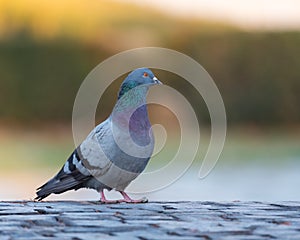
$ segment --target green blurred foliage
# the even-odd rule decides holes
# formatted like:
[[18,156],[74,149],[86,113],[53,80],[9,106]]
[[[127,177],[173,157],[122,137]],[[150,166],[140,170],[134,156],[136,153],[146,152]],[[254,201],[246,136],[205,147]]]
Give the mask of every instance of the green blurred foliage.
[[[8,40],[0,42],[0,78],[1,76],[0,87],[1,91],[0,98],[0,116],[9,119],[11,118],[18,121],[30,121],[34,120],[53,121],[70,120],[72,108],[76,93],[81,83],[87,74],[97,62],[93,60],[94,50],[69,40],[61,39],[57,39],[53,41],[37,42],[28,36],[22,34]],[[104,56],[102,49],[96,49]]]
[[229,122],[236,123],[275,124],[281,123],[288,124],[297,124],[300,120],[300,110],[299,106],[300,100],[300,32],[243,32],[237,31],[228,33],[199,35],[189,43],[189,53],[205,67],[215,80],[220,90],[224,100],[228,115]]
[[[94,22],[95,26],[88,24],[86,29],[80,23],[81,15],[72,22],[65,25],[69,31],[60,27],[58,19],[54,26],[50,35],[45,28],[39,36],[38,31],[33,27],[36,22],[35,18],[31,21],[29,15],[24,15],[28,21],[23,24],[21,16],[14,21],[14,11],[10,9],[7,15],[13,30],[1,29],[0,33],[0,118],[5,121],[14,121],[20,123],[53,122],[70,122],[73,104],[77,90],[87,74],[99,63],[108,57],[120,51],[134,47],[149,46],[157,46],[171,48],[187,54],[199,62],[208,71],[215,81],[223,97],[227,113],[229,124],[256,124],[260,125],[279,124],[300,124],[300,32],[245,32],[232,27],[198,21],[191,21],[165,16],[150,9],[141,8],[126,5],[126,9],[132,9],[133,14],[119,10],[114,13],[109,11],[102,22],[94,11],[91,17],[98,20]],[[174,75],[157,70],[157,75],[164,83],[168,84],[181,91],[192,103],[203,122],[208,123],[209,117],[205,105],[193,87]],[[107,116],[114,102],[110,96],[106,103],[101,106],[101,110],[98,114],[101,119]],[[117,92],[120,80],[108,89],[109,94]],[[119,4],[115,3],[112,7],[116,8]],[[76,36],[76,23],[78,27],[78,33]],[[14,22],[22,22],[20,26]],[[45,37],[46,32],[51,36]],[[56,8],[60,3],[55,3]],[[104,3],[92,3],[98,5]],[[124,3],[119,6],[124,7]]]

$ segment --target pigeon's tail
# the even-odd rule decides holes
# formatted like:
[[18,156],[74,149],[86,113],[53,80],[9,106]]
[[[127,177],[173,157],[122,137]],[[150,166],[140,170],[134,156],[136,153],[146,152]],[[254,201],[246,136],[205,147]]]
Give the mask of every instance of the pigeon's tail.
[[[92,176],[90,175],[85,175],[80,172],[74,164],[73,162],[77,155],[77,150],[75,150],[71,155],[65,164],[58,173],[57,175],[43,185],[37,189],[37,193],[36,191],[37,197],[34,199],[39,201],[45,198],[51,194],[53,193],[56,194],[62,193],[69,190],[75,189],[75,190],[80,188],[83,187],[84,183],[92,178]],[[78,163],[80,161],[76,159],[75,159]]]
[[53,193],[56,194],[62,193],[69,190],[75,189],[75,190],[81,187],[82,183],[86,180],[87,180],[87,176],[85,176],[81,175],[81,178],[75,178],[71,175],[68,175],[61,172],[60,173],[43,185],[37,189],[37,193],[36,191],[37,197],[34,199],[40,201],[48,196]]
[[75,188],[79,183],[74,181],[74,179],[72,178],[68,178],[61,180],[55,177],[37,189],[37,193],[36,191],[37,197],[34,199],[40,201],[48,196],[53,193],[56,194],[58,194]]
[[52,193],[54,193],[55,185],[56,185],[55,182],[57,181],[59,181],[54,178],[52,179],[43,185],[38,188],[37,189],[37,193],[36,191],[37,197],[34,199],[40,201],[48,196]]
[[37,197],[34,199],[40,201],[48,196],[53,193],[56,194],[57,194],[73,189],[77,189],[80,182],[78,182],[73,178],[69,177],[62,180],[58,179],[55,177],[37,189],[37,193],[36,191]]

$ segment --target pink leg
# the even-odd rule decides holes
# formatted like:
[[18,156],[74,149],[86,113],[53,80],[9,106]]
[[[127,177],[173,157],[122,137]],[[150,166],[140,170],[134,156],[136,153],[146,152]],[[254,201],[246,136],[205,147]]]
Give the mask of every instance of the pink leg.
[[124,191],[119,191],[123,197],[125,199],[120,200],[120,201],[128,203],[144,203],[148,202],[148,199],[147,198],[143,198],[138,200],[131,199]]
[[100,201],[102,203],[107,204],[111,204],[118,203],[121,201],[119,200],[110,200],[106,199],[104,192],[104,191],[103,189],[100,193],[101,196]]

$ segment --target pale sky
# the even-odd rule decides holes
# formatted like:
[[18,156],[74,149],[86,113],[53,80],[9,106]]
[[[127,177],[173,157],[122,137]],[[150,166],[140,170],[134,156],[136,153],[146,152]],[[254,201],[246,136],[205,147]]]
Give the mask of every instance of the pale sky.
[[147,5],[156,7],[171,14],[196,17],[227,22],[246,28],[273,29],[296,29],[300,30],[300,0],[177,0],[123,0],[121,1],[133,2],[142,5]]

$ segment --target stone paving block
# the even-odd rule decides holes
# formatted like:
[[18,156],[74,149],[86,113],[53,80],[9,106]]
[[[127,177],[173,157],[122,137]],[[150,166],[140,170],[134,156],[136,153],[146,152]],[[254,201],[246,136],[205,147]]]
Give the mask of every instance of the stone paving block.
[[300,239],[300,202],[274,202],[270,203],[264,202],[213,202],[209,201],[203,202],[155,202],[143,204],[104,204],[88,201],[30,202],[24,201],[20,202],[0,202],[0,240],[13,239],[33,240],[38,239],[78,239],[136,239],[140,240],[153,239],[238,239]]

